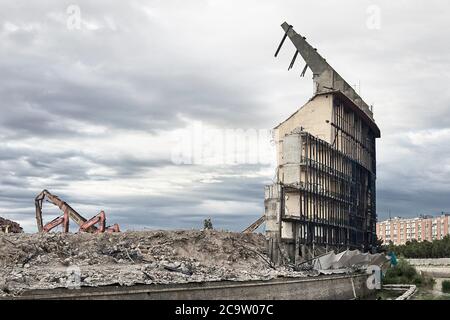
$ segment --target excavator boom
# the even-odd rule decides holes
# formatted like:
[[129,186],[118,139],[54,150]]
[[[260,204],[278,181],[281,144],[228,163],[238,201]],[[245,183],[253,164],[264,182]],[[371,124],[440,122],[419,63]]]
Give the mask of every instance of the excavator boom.
[[35,199],[36,215],[38,227],[38,231],[41,232],[43,231],[42,210],[43,201],[47,198],[47,201],[57,206],[62,211],[67,213],[70,219],[71,219],[79,225],[83,224],[87,220],[77,212],[69,205],[65,202],[58,198],[59,197],[52,194],[47,190],[44,189]]
[[43,228],[44,232],[49,232],[53,229],[60,225],[64,226],[63,227],[64,232],[68,232],[69,226],[69,222],[68,215],[65,213],[64,215],[57,218],[46,224]]
[[[106,216],[103,210],[98,215],[88,221],[68,204],[60,199],[58,196],[52,194],[47,190],[43,190],[35,199],[36,217],[38,229],[39,232],[48,232],[62,223],[64,232],[69,232],[69,219],[73,220],[80,227],[80,231],[95,233],[104,232],[105,230],[109,232],[119,232],[119,228],[118,225],[112,228],[108,227],[107,229],[105,226]],[[64,213],[63,216],[59,217],[44,225],[42,217],[42,211],[43,203],[45,199],[49,202],[57,206]],[[100,228],[98,228],[94,225],[100,222]]]
[[80,227],[80,232],[82,231],[86,231],[90,228],[97,224],[99,224],[99,229],[95,232],[100,233],[101,233],[105,231],[106,225],[106,218],[104,210],[103,212],[102,210],[99,214],[87,221],[83,223]]

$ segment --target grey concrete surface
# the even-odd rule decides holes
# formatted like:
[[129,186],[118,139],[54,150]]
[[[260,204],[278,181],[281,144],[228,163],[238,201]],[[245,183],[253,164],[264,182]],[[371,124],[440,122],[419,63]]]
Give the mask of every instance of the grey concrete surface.
[[368,275],[364,274],[356,275],[332,276],[321,276],[304,279],[292,278],[278,279],[265,281],[229,282],[195,283],[172,285],[146,285],[127,287],[114,286],[93,288],[69,289],[37,290],[25,292],[15,299],[93,299],[102,300],[106,299],[115,300],[134,299],[149,300],[168,299],[175,300],[179,299],[198,300],[210,299],[215,300],[250,300],[254,299],[271,300],[287,299],[306,300],[347,300],[357,298],[363,298],[369,296],[371,292],[366,285]]

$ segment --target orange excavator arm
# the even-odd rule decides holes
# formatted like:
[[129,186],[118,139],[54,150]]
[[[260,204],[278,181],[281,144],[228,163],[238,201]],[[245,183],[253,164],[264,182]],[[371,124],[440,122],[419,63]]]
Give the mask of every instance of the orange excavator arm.
[[44,225],[43,227],[43,231],[45,232],[49,232],[56,227],[60,225],[63,225],[63,230],[64,232],[68,232],[69,228],[69,218],[67,213],[65,211],[64,215],[61,216]]
[[105,231],[106,223],[106,219],[104,211],[101,211],[100,213],[89,220],[83,223],[80,227],[80,231],[86,231],[91,227],[97,224],[99,224],[99,227],[97,231],[95,231],[100,233]]
[[[103,210],[96,216],[89,220],[86,219],[65,202],[60,199],[59,197],[52,194],[47,190],[43,190],[35,199],[36,217],[38,229],[39,232],[48,232],[57,226],[63,223],[63,232],[69,232],[69,219],[72,219],[76,224],[80,226],[80,231],[95,233],[107,231],[110,232],[119,232],[118,224],[113,227],[105,227],[106,216]],[[57,206],[64,214],[61,216],[44,225],[42,217],[42,210],[43,202],[45,199],[49,202]],[[94,225],[100,222],[100,228],[98,228]]]
[[96,233],[102,233],[106,231],[106,232],[111,233],[116,232],[120,232],[120,230],[118,224],[113,224],[115,225],[106,227],[106,215],[104,211],[101,211],[100,213],[84,223],[80,227],[80,232],[86,231],[91,227],[97,224],[99,225],[97,230]]

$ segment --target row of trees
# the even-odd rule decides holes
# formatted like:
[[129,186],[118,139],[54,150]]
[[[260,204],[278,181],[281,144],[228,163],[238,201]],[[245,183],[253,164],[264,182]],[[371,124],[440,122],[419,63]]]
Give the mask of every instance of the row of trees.
[[396,246],[391,242],[387,245],[383,247],[384,251],[389,251],[393,252],[398,256],[402,256],[406,258],[450,258],[450,236],[446,235],[442,240],[435,240],[431,242],[427,241],[418,242],[417,240],[408,241],[403,245],[398,245]]

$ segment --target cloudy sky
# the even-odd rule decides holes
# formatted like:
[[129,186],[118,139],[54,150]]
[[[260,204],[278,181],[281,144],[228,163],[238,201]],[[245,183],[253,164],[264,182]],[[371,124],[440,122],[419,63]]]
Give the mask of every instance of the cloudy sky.
[[[286,71],[295,49],[287,42],[276,60],[273,54],[283,34],[280,24],[286,21],[309,40],[338,72],[359,91],[366,102],[374,105],[375,118],[383,136],[377,143],[378,160],[377,201],[379,219],[386,218],[390,209],[392,215],[413,216],[423,213],[434,214],[450,210],[450,93],[447,87],[450,79],[450,4],[445,1],[350,1],[182,0],[146,1],[45,1],[0,0],[0,216],[19,221],[29,233],[35,231],[34,198],[44,187],[58,195],[88,218],[105,209],[111,223],[118,222],[123,229],[164,228],[199,228],[204,218],[211,217],[215,227],[238,231],[263,214],[263,187],[272,181],[275,172],[269,130],[301,106],[312,94],[311,73],[299,78],[303,63],[297,63],[293,71]],[[55,217],[59,212],[48,204],[46,220]],[[254,148],[236,143],[242,137],[246,138]]]

